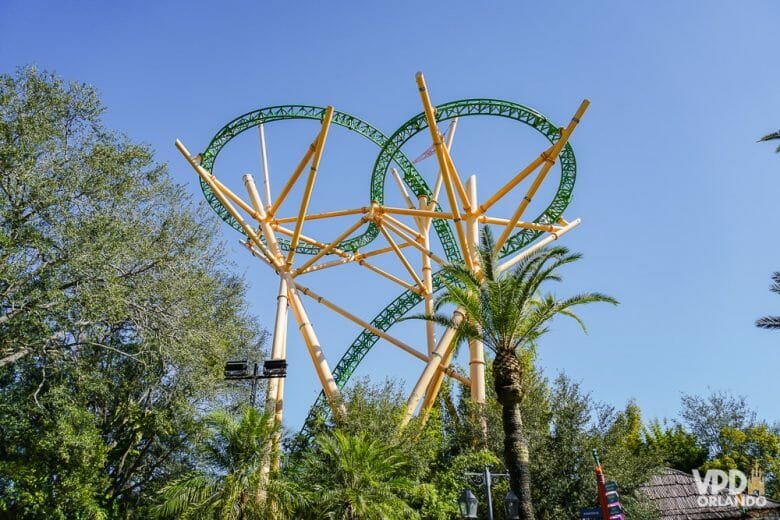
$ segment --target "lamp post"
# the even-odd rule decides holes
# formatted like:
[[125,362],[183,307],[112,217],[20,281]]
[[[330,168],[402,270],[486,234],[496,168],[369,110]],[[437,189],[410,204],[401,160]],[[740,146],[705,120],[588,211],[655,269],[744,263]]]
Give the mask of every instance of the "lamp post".
[[258,363],[254,362],[252,373],[249,372],[249,365],[247,360],[234,360],[226,362],[224,370],[224,376],[225,380],[252,380],[252,386],[250,400],[250,406],[255,407],[257,384],[258,379],[282,378],[286,377],[286,372],[287,364],[285,359],[272,359],[264,361],[262,374],[258,374]]
[[[508,473],[491,473],[489,467],[485,466],[483,471],[479,473],[471,472],[466,472],[465,477],[472,480],[476,483],[484,486],[485,491],[488,503],[487,506],[489,520],[494,520],[492,497],[492,487],[493,479],[504,478],[509,478]],[[464,489],[459,498],[458,503],[460,513],[462,518],[466,519],[477,518],[477,500],[473,493],[468,489]],[[514,520],[519,519],[519,500],[510,488],[504,499],[505,518],[509,520]]]

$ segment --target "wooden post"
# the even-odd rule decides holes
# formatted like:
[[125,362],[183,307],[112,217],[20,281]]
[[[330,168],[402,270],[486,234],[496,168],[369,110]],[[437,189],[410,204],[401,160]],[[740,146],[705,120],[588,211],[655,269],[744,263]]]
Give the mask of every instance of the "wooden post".
[[299,211],[298,220],[291,240],[286,262],[288,267],[292,265],[295,253],[305,219],[306,212],[309,204],[313,187],[317,172],[321,159],[323,150],[327,137],[333,115],[333,107],[328,105],[322,123],[322,129],[314,154],[309,174],[302,198]]
[[453,341],[458,326],[464,317],[463,310],[459,308],[454,311],[452,321],[452,325],[445,330],[431,356],[429,361],[408,398],[404,416],[401,423],[402,428],[406,426],[413,416],[431,380],[439,369],[443,359],[454,346]]

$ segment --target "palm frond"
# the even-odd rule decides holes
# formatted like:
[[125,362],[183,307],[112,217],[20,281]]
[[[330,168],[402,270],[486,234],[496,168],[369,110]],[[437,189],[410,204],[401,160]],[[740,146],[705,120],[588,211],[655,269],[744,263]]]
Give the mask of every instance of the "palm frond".
[[760,328],[771,329],[780,329],[780,316],[767,316],[763,317],[756,321],[756,326]]

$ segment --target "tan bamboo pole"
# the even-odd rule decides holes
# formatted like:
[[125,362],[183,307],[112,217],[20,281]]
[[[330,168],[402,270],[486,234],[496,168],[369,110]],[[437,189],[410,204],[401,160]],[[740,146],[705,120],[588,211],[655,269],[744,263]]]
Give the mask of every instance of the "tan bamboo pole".
[[[417,209],[413,210],[402,208],[382,206],[380,211],[384,214],[413,216],[419,218],[431,218],[446,219],[450,220],[455,218],[452,213],[422,209]],[[538,224],[532,222],[518,221],[515,225],[516,228],[520,228],[552,232],[560,228],[553,225]],[[479,215],[477,218],[480,223],[485,223],[501,225],[508,225],[512,221],[509,219]]]
[[[284,405],[285,378],[278,378],[276,400],[275,405],[274,424],[281,425]],[[272,463],[274,469],[278,470],[280,466],[281,460],[279,456],[281,445],[281,432],[278,432],[274,439],[274,456]],[[287,327],[285,327],[283,331],[283,339],[282,343],[283,347],[281,354],[282,359],[286,358]]]
[[[471,391],[471,400],[478,405],[484,404],[486,395],[485,388],[485,367],[484,346],[481,341],[473,339],[469,341],[470,358],[469,365],[470,369]],[[478,273],[482,270],[478,253],[479,235],[479,224],[473,213],[467,221],[469,243],[474,255],[474,268]],[[477,190],[477,181],[476,176],[472,176],[468,179],[466,187],[471,204],[471,207],[476,208],[478,203]]]
[[263,206],[255,183],[251,174],[244,174],[243,180],[253,206],[259,217],[260,228],[270,249],[277,258],[278,262],[282,265],[284,260],[282,252],[273,229],[266,217],[265,210]]
[[305,342],[324,392],[335,417],[339,419],[345,415],[345,410],[341,394],[339,390],[323,352],[316,334],[298,294],[294,282],[288,273],[283,273],[287,280],[289,291],[289,304]]
[[[343,257],[338,260],[334,260],[330,262],[326,262],[316,265],[314,265],[297,274],[306,274],[324,269],[358,261],[367,258],[380,255],[393,251],[392,247],[389,246],[384,248],[374,250],[363,253],[355,253],[347,257]],[[411,245],[407,243],[401,243],[403,244],[398,244],[399,248],[405,248]]]
[[[428,362],[430,358],[412,347],[363,320],[316,293],[307,287],[296,283],[296,289],[310,298],[356,324],[404,351],[423,361]],[[464,384],[469,384],[469,380],[453,371],[446,371],[446,374]]]
[[538,242],[526,249],[522,251],[496,268],[499,273],[505,271],[515,265],[535,252],[556,240],[561,236],[575,228],[581,223],[581,219],[576,219],[562,228],[557,230]]
[[416,240],[408,235],[402,230],[398,228],[389,220],[385,220],[384,224],[387,229],[392,231],[400,237],[405,240],[405,244],[414,247],[440,265],[444,267],[448,263],[428,249],[426,249]]
[[240,225],[246,234],[256,245],[258,249],[267,255],[268,259],[275,267],[280,268],[278,260],[265,246],[259,238],[252,227],[248,225],[219,188],[213,179],[213,175],[200,166],[190,155],[188,151],[181,141],[177,139],[175,144],[177,148],[198,174],[211,189],[218,200]]
[[452,319],[452,324],[445,330],[431,356],[423,372],[418,380],[407,401],[404,417],[401,422],[401,428],[405,427],[409,422],[413,416],[431,380],[439,369],[443,358],[450,349],[454,348],[453,341],[458,326],[464,317],[463,310],[459,308],[454,311]]
[[423,242],[423,237],[414,229],[392,216],[391,215],[382,213],[382,220],[386,222],[391,222],[395,227],[400,228],[412,236],[416,237],[419,242]]
[[264,187],[266,199],[266,210],[270,210],[272,203],[270,183],[270,174],[267,159],[267,153],[264,129],[263,123],[258,124],[259,134],[261,157],[262,170],[263,170]]
[[391,168],[391,172],[393,176],[398,187],[402,197],[406,203],[409,209],[416,210],[416,206],[413,202],[409,194],[403,181],[395,167]]
[[[533,230],[537,230],[549,232],[553,232],[561,228],[553,225],[538,224],[531,222],[518,221],[515,225],[516,228],[521,228]],[[483,223],[492,224],[503,225],[505,226],[510,224],[510,219],[499,218],[495,217],[489,217],[485,215],[480,215],[478,218],[479,222]]]
[[268,212],[269,217],[273,217],[276,213],[294,185],[313,156],[317,146],[321,132],[315,140],[311,143],[302,159],[299,163],[286,183],[275,201]]
[[[365,207],[343,210],[331,211],[313,214],[307,214],[304,219],[307,221],[314,220],[358,214],[365,214],[370,212],[371,208],[366,206]],[[298,219],[297,215],[294,217],[274,218],[272,222],[282,224],[296,222]]]
[[469,213],[471,210],[471,206],[468,199],[468,196],[462,182],[456,169],[450,153],[444,146],[443,148],[448,167],[448,172],[451,177],[463,204],[464,209],[464,213]]
[[549,171],[555,163],[563,147],[567,142],[589,105],[589,101],[586,98],[580,105],[568,126],[561,130],[560,137],[549,154],[545,158],[545,162],[511,219],[509,224],[504,230],[496,242],[494,249],[495,254],[499,252],[511,234],[516,224],[531,201]]
[[351,226],[336,238],[324,247],[320,249],[320,251],[295,270],[294,275],[299,274],[316,263],[321,258],[332,251],[335,247],[345,239],[366,222],[365,217],[361,217],[356,223]]
[[333,106],[328,106],[323,117],[321,133],[313,156],[309,174],[302,198],[295,230],[290,242],[290,246],[286,262],[288,267],[292,265],[294,258],[300,235],[304,223],[304,219],[310,201],[311,195],[327,137],[332,119],[333,113]]
[[[426,390],[418,416],[422,419],[423,423],[426,423],[431,409],[433,408],[443,383],[443,376],[445,372],[451,370],[449,367],[456,349],[452,348],[445,353],[441,362]],[[470,387],[474,385],[471,382]]]
[[457,202],[455,198],[454,189],[452,185],[451,174],[445,154],[444,145],[437,127],[435,116],[435,110],[432,104],[428,93],[423,74],[418,71],[416,78],[427,121],[432,138],[444,184],[450,206],[450,210],[454,216],[453,222],[454,222],[459,243],[468,268],[471,268],[471,257],[468,253],[468,248]]
[[[277,298],[277,304],[273,335],[271,354],[271,359],[275,360],[284,359],[284,342],[286,337],[288,303],[288,291],[287,280],[284,276],[280,276],[279,290]],[[276,403],[284,397],[280,395],[278,385],[280,378],[271,378],[268,383],[267,390],[267,395],[265,407],[265,413],[275,416],[275,424],[280,427],[281,421],[281,414],[276,413]]]
[[251,240],[239,240],[239,243],[245,247],[249,250],[251,254],[263,262],[276,272],[275,273],[279,274],[283,272],[281,268],[271,262],[270,257],[271,255],[269,250],[266,254],[259,250],[256,246],[256,244],[252,243]]
[[431,218],[454,219],[453,213],[435,211],[433,210],[414,208],[402,208],[390,206],[381,206],[380,210],[383,213],[417,217],[424,218]]
[[422,281],[417,274],[394,240],[387,231],[380,220],[377,224],[380,231],[393,249],[399,259],[411,276],[418,287],[422,290],[424,290],[424,286]]
[[[369,263],[362,259],[355,260],[359,265],[368,269],[388,279],[417,294],[421,294],[420,289],[381,269]],[[321,248],[326,247],[326,244],[325,244],[302,234],[300,236],[300,240]],[[345,258],[349,258],[351,255],[335,247],[331,250],[336,254]],[[293,231],[290,230],[281,226],[274,226],[278,231],[289,236],[292,236]]]
[[[482,404],[485,400],[485,372],[484,349],[482,342],[472,339],[469,343],[469,352],[470,386],[471,400],[477,404]],[[435,374],[428,387],[419,415],[425,421],[434,404],[443,383],[443,374],[440,369]],[[474,271],[479,273],[481,269],[478,253],[479,229],[478,221],[473,213],[468,216],[466,222],[468,243],[473,256]],[[476,177],[472,175],[467,181],[466,188],[471,206],[475,208],[478,201]],[[443,359],[441,368],[445,369],[449,366],[454,355],[454,349],[451,349]]]
[[261,216],[248,204],[239,197],[220,181],[216,177],[212,175],[212,180],[216,186],[228,199],[232,201],[252,217],[259,221]]
[[[432,210],[436,207],[442,183],[442,173],[439,169],[430,200],[429,199],[427,208]],[[453,142],[458,120],[457,116],[453,120],[448,133],[446,145],[448,151],[450,151]]]
[[[420,251],[423,277],[423,282],[425,290],[424,295],[424,310],[426,315],[431,316],[434,314],[432,271],[431,259],[426,252]],[[423,238],[422,246],[425,250],[430,251],[430,228],[431,218],[424,217],[418,220],[419,228],[419,233]],[[427,351],[430,357],[435,347],[435,323],[429,320],[425,320]],[[418,199],[418,204],[420,208],[428,208],[428,200],[426,196],[422,195]],[[409,245],[408,240],[400,245]]]
[[541,164],[545,162],[545,158],[553,149],[555,145],[553,144],[521,171],[481,205],[479,207],[479,213],[483,214],[499,200],[538,168]]

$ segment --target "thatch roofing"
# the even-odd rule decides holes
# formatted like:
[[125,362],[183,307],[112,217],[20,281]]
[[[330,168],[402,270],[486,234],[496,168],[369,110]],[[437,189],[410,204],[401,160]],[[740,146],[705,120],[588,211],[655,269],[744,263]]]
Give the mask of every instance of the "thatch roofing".
[[746,508],[745,512],[738,506],[702,506],[698,504],[699,495],[692,475],[672,469],[665,469],[654,477],[637,491],[652,501],[659,513],[659,520],[708,520],[750,518],[780,520],[780,503],[769,499],[764,506],[754,505]]

